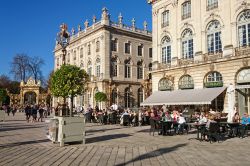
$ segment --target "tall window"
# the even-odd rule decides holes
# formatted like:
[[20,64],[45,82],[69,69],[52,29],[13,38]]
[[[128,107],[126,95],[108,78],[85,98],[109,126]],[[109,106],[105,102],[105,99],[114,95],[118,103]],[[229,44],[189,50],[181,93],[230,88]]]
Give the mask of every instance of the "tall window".
[[125,53],[130,54],[131,52],[131,43],[129,42],[127,43],[125,43]]
[[84,67],[84,63],[82,59],[80,63],[80,68],[83,68]]
[[113,77],[117,77],[117,59],[116,58],[112,58],[111,61],[111,76]]
[[118,100],[117,102],[118,97],[118,93],[116,88],[115,88],[112,90],[111,99],[112,104],[118,104]]
[[60,62],[59,63],[59,58],[56,59],[57,68],[59,66]]
[[137,93],[138,97],[138,107],[140,107],[140,103],[144,102],[143,101],[143,97],[144,99],[143,94],[143,89],[141,88],[139,88]]
[[88,50],[88,55],[92,54],[91,53],[91,44],[87,44],[89,45],[86,47],[88,47],[87,52]]
[[223,80],[222,75],[218,72],[215,71],[208,73],[206,77],[205,78],[204,86],[208,88],[213,87],[222,87],[223,85]]
[[165,11],[162,13],[162,27],[165,27],[169,25],[169,10]]
[[90,60],[88,63],[87,72],[90,77],[92,74],[92,64]]
[[70,53],[68,53],[67,62],[69,65],[70,61],[70,56],[71,58]]
[[191,1],[187,1],[183,3],[182,6],[182,19],[186,19],[191,17]]
[[99,77],[100,77],[100,71],[101,63],[100,58],[97,58],[96,61],[96,76]]
[[152,58],[153,57],[152,48],[149,48],[149,58]]
[[130,60],[126,60],[125,63],[125,78],[130,78],[131,76],[131,71]]
[[76,51],[74,51],[74,52],[73,56],[74,54],[73,59],[75,62],[76,58]]
[[[152,71],[152,63],[149,63],[148,69],[150,70],[148,71]],[[152,73],[149,73],[148,78],[151,79],[152,79]]]
[[211,24],[208,25],[207,32],[207,43],[208,53],[214,53],[221,52],[222,50],[221,33],[221,27],[219,21],[215,20],[209,23]]
[[117,51],[117,43],[118,45],[117,39],[113,39],[115,40],[111,40],[111,51]]
[[189,75],[185,75],[181,77],[179,81],[179,89],[193,89],[194,87],[194,83],[193,78]]
[[143,45],[139,45],[138,48],[138,56],[142,56],[143,52]]
[[162,40],[162,63],[166,64],[171,63],[171,47],[170,38],[167,36],[165,36]]
[[185,59],[189,59],[193,58],[193,34],[191,30],[190,29],[186,29],[186,31],[185,29],[182,35],[182,57]]
[[96,44],[96,52],[99,52],[100,50],[100,41],[97,41]]
[[140,60],[137,64],[137,79],[143,79],[143,68],[142,63]]
[[207,0],[207,11],[210,10],[215,9],[213,8],[218,8],[218,0]]
[[124,94],[125,108],[127,108],[131,107],[131,103],[130,94],[130,89],[128,86],[125,90]]
[[245,10],[239,15],[238,20],[238,37],[239,45],[240,47],[249,46],[250,44],[250,10]]
[[81,48],[80,51],[80,58],[83,58],[83,48]]

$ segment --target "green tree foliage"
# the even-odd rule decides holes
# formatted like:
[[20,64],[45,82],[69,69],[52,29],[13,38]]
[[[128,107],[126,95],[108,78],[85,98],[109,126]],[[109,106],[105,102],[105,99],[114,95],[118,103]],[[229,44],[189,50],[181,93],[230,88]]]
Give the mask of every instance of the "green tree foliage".
[[95,100],[98,102],[103,102],[107,101],[107,95],[105,93],[101,92],[97,92],[95,95]]
[[[70,65],[62,65],[61,68],[55,71],[51,78],[51,91],[54,96],[59,97],[63,97],[64,99],[64,104],[65,102],[65,98],[70,97],[71,99],[71,108],[73,108],[73,99],[75,96],[83,94],[84,92],[85,83],[88,81],[88,76],[85,70],[83,70],[76,66]],[[71,109],[71,113],[72,115],[72,111]]]
[[4,104],[7,100],[8,96],[7,95],[7,91],[4,89],[0,88],[0,104],[1,106],[3,102]]

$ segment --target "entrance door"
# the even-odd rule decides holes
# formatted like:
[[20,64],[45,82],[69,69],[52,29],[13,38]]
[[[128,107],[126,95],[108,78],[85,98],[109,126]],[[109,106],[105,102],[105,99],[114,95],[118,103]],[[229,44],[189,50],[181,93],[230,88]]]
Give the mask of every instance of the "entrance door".
[[237,89],[238,95],[238,100],[240,115],[244,115],[242,114],[246,113],[250,114],[250,88],[246,88],[242,89]]
[[245,89],[243,90],[245,95],[244,96],[244,111],[248,113],[249,115],[250,111],[250,89]]

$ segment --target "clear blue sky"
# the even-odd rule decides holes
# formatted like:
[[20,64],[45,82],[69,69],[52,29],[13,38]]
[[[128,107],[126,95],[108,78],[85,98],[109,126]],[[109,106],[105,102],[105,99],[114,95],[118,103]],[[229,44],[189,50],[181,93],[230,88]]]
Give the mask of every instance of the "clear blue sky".
[[136,19],[136,25],[142,28],[143,21],[146,20],[149,24],[149,28],[151,28],[151,6],[147,4],[147,0],[0,0],[0,31],[1,35],[0,40],[0,75],[3,74],[9,75],[10,68],[10,64],[14,55],[18,53],[24,53],[30,56],[38,56],[43,58],[46,63],[43,68],[43,75],[47,77],[48,73],[53,69],[53,51],[55,44],[55,38],[56,34],[59,30],[59,25],[64,22],[69,25],[69,31],[74,26],[76,30],[77,25],[81,23],[82,27],[84,22],[87,18],[91,23],[94,13],[99,21],[102,7],[108,7],[112,20],[116,21],[119,13],[121,12],[124,18],[124,22],[130,25],[133,17]]

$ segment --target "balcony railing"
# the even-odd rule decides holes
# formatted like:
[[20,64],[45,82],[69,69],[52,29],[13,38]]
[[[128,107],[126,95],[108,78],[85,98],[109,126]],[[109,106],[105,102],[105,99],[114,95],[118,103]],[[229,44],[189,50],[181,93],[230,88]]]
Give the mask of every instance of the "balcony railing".
[[194,59],[190,58],[191,59],[185,58],[181,59],[178,59],[178,65],[182,66],[185,65],[193,64],[194,63]]
[[214,61],[218,59],[221,59],[223,54],[222,52],[217,52],[213,53],[208,53],[204,54],[204,56],[203,57],[205,62],[208,61]]
[[235,48],[235,56],[239,56],[248,55],[250,54],[250,46],[243,46],[245,47],[241,47]]
[[186,19],[191,17],[191,12],[189,13],[183,14],[182,16],[182,20]]
[[218,8],[218,3],[219,2],[207,5],[207,11],[217,8]]
[[167,21],[168,22],[163,22],[161,25],[162,29],[163,28],[167,26],[169,26],[169,22]]
[[223,82],[205,82],[204,85],[204,87],[209,88],[218,87],[222,87],[223,86]]
[[194,88],[194,84],[182,84],[184,85],[179,85],[179,89],[193,89]]

